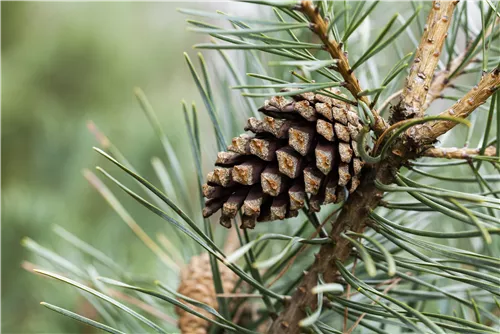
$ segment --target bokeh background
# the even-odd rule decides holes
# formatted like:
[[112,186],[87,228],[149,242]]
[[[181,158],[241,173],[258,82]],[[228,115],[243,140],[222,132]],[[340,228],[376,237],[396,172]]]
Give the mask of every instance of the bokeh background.
[[[39,301],[46,300],[67,308],[84,312],[84,299],[72,289],[31,274],[21,267],[22,262],[33,257],[19,243],[25,235],[53,250],[65,253],[68,246],[53,234],[52,226],[56,223],[102,250],[132,272],[154,271],[157,261],[116,214],[82,176],[81,168],[91,168],[104,162],[91,148],[99,144],[86,127],[90,119],[112,140],[143,175],[152,178],[151,156],[163,157],[162,148],[133,94],[133,88],[139,86],[144,90],[155,109],[162,124],[174,124],[168,127],[168,136],[175,150],[181,152],[187,149],[180,99],[196,99],[197,94],[181,52],[186,51],[195,56],[190,46],[205,37],[186,31],[185,17],[175,9],[183,4],[173,2],[157,3],[125,2],[119,3],[1,2],[2,129],[2,202],[2,333],[69,333],[86,332],[88,328],[39,306]],[[163,223],[153,217],[148,221],[138,221],[145,230],[153,234],[162,228]],[[181,159],[182,167],[189,173],[192,169],[191,160]],[[142,209],[130,204],[130,213]],[[189,3],[189,8],[198,8],[201,4]],[[132,203],[130,199],[123,197],[124,204]],[[206,9],[212,4],[202,4]],[[194,177],[184,181],[194,182]]]

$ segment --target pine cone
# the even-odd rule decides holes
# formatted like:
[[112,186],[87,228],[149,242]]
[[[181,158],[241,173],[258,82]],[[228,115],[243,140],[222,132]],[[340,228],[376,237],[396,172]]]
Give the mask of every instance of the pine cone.
[[[231,227],[231,221],[241,208],[243,215],[241,228],[253,228],[256,221],[280,220],[298,215],[298,210],[304,207],[307,194],[309,194],[309,210],[317,212],[322,204],[336,203],[345,199],[346,194],[355,191],[360,182],[359,176],[363,163],[359,156],[356,141],[361,125],[357,114],[348,103],[322,95],[311,93],[305,93],[294,96],[292,101],[280,96],[271,97],[259,111],[265,114],[263,121],[252,117],[248,121],[245,129],[255,135],[244,134],[234,138],[227,152],[219,152],[216,161],[216,168],[207,175],[207,183],[203,185],[203,194],[207,199],[202,215],[207,218],[222,208],[220,223],[227,228]],[[335,89],[334,94],[340,95],[339,91]]]
[[[208,252],[197,256],[193,256],[188,264],[181,270],[181,281],[177,291],[181,294],[206,304],[217,310],[218,306],[214,285],[212,272]],[[179,308],[176,308],[176,312],[179,316],[178,326],[183,334],[207,334],[210,326],[209,322]],[[232,292],[239,277],[225,266],[219,265],[219,269],[223,286],[225,292]],[[188,306],[203,314],[209,318],[215,318],[211,314],[199,308],[190,305]]]

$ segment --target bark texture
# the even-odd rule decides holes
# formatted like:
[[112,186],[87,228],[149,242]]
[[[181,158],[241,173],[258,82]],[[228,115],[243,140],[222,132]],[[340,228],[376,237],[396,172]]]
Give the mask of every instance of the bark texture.
[[439,61],[441,52],[451,20],[454,8],[459,1],[434,1],[432,8],[428,16],[423,35],[420,42],[403,91],[401,101],[392,116],[393,122],[397,122],[406,119],[423,116],[426,110],[421,107],[425,102],[435,70]]
[[[451,147],[447,148],[439,147],[433,147],[428,149],[422,153],[423,156],[430,157],[438,158],[455,159],[468,159],[473,156],[481,154],[481,148],[463,148]],[[490,147],[486,147],[483,153],[484,156],[496,156],[496,148],[492,146],[488,146]]]
[[[461,118],[467,118],[474,110],[485,102],[496,90],[500,84],[500,71],[498,68],[486,74],[481,78],[480,82],[461,99],[457,101],[454,105],[439,115],[441,116]],[[439,120],[416,126],[409,129],[408,134],[411,139],[411,144],[415,147],[431,144],[440,136],[446,133],[458,124],[457,122]]]

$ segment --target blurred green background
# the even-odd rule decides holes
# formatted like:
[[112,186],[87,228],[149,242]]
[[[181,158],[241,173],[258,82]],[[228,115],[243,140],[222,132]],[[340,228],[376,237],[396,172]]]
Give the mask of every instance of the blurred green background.
[[[19,243],[25,235],[50,249],[65,253],[68,247],[51,231],[54,224],[59,225],[100,249],[133,272],[141,273],[155,268],[157,261],[116,214],[82,176],[81,170],[105,163],[91,147],[100,145],[87,128],[87,121],[92,120],[119,148],[140,173],[154,178],[150,160],[152,156],[163,157],[162,147],[133,95],[133,87],[138,86],[144,90],[156,110],[162,124],[179,122],[180,126],[168,126],[168,136],[177,152],[181,152],[188,147],[183,138],[185,129],[180,104],[181,98],[192,99],[198,96],[182,55],[195,42],[204,37],[186,31],[184,17],[175,10],[181,3],[155,3],[125,2],[121,3],[1,2],[2,96],[2,180],[2,333],[73,333],[90,331],[86,327],[41,307],[38,303],[43,300],[74,310],[85,313],[85,302],[74,290],[29,273],[21,267],[22,262],[34,258]],[[144,229],[153,235],[165,224],[151,216],[151,221],[137,221]],[[190,161],[182,160],[184,170],[191,171]],[[136,210],[145,210],[129,204],[131,214]],[[122,196],[124,205],[133,201]],[[195,8],[200,6],[191,2],[188,7]],[[194,177],[185,182],[194,182]]]

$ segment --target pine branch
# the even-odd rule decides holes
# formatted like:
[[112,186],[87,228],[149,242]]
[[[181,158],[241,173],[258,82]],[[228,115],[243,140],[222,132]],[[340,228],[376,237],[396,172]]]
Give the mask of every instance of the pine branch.
[[[349,241],[341,237],[342,232],[350,231],[361,234],[369,222],[369,213],[378,206],[384,192],[375,186],[374,180],[384,184],[393,183],[395,179],[393,171],[398,170],[409,160],[417,157],[416,153],[406,144],[406,138],[400,138],[395,144],[391,155],[376,166],[366,170],[358,190],[349,197],[344,206],[330,233],[330,238],[334,241],[334,245],[323,245],[316,256],[315,261],[308,272],[304,273],[301,283],[292,297],[287,303],[285,309],[271,327],[268,333],[286,333],[299,334],[301,330],[298,324],[300,320],[306,316],[305,308],[315,309],[318,298],[310,291],[317,285],[317,277],[321,274],[326,282],[334,282],[338,277],[338,270],[337,263],[345,262],[350,255],[352,246]],[[435,133],[432,137],[437,138]]]
[[469,159],[474,156],[480,155],[487,156],[491,157],[496,156],[496,147],[492,146],[488,146],[485,150],[483,154],[481,154],[481,148],[460,148],[452,147],[448,148],[442,147],[436,147],[430,148],[423,152],[421,156],[437,158],[454,159]]
[[440,97],[444,89],[448,87],[450,83],[449,75],[455,71],[458,68],[469,51],[470,50],[466,50],[453,60],[451,64],[449,69],[445,69],[436,73],[433,79],[429,89],[426,96],[424,104],[422,106],[423,111],[427,110],[433,101]]
[[[358,190],[348,198],[337,220],[334,224],[329,237],[334,241],[334,245],[323,245],[320,250],[309,272],[305,273],[300,285],[285,309],[271,327],[269,333],[300,333],[299,321],[306,316],[305,311],[306,307],[314,309],[317,301],[315,295],[310,292],[317,283],[317,278],[320,273],[326,282],[334,282],[338,274],[337,263],[346,261],[350,254],[352,246],[349,241],[341,237],[341,233],[348,231],[360,233],[365,229],[369,220],[368,214],[379,205],[383,192],[375,186],[374,179],[383,184],[393,183],[395,179],[393,171],[398,170],[409,160],[418,157],[412,146],[406,145],[407,139],[405,135],[395,143],[391,154],[376,166],[366,170]],[[470,92],[457,104],[460,108],[454,107],[461,112],[452,115],[447,111],[441,115],[464,117],[468,116],[472,111],[485,102],[488,97],[492,95],[499,82],[498,70],[495,71],[484,77],[479,86]],[[434,127],[425,124],[410,128],[407,133],[413,141],[413,147],[422,147],[431,143],[442,134],[452,129],[456,123],[448,121],[436,121]]]
[[[328,244],[321,247],[309,272],[305,273],[299,286],[279,316],[270,328],[269,333],[300,333],[299,321],[306,316],[306,309],[315,310],[317,303],[317,296],[312,293],[312,289],[317,285],[318,276],[322,275],[325,282],[334,282],[338,276],[338,264],[347,261],[352,249],[352,244],[340,235],[349,231],[361,234],[369,222],[369,213],[378,206],[384,192],[375,186],[374,179],[380,184],[389,184],[395,181],[394,171],[398,170],[409,160],[418,157],[416,148],[420,148],[433,143],[439,136],[453,128],[457,123],[449,121],[434,121],[431,125],[425,124],[414,126],[408,130],[406,134],[397,139],[393,146],[390,154],[378,164],[366,169],[359,188],[347,200],[330,233],[330,238],[334,241],[333,245]],[[484,76],[478,86],[468,93],[450,109],[442,114],[442,116],[465,118],[492,95],[499,83],[498,69]],[[412,99],[419,107],[424,102],[426,91],[417,88],[418,95],[414,95],[418,99]],[[437,61],[423,60],[430,65],[424,67],[428,77],[434,73]],[[442,37],[433,34],[427,34],[428,38],[442,41],[447,30],[438,29]],[[401,114],[404,120],[414,117],[415,112]],[[436,10],[435,3],[430,15],[434,19]],[[311,9],[309,14],[314,18],[319,15]],[[413,145],[407,145],[409,135]],[[441,2],[443,9],[450,5]],[[436,58],[432,53],[427,52],[426,55]],[[415,76],[409,75],[414,79],[418,76],[419,70]]]
[[[457,71],[459,67],[465,68],[473,59],[473,57],[469,57],[468,61],[463,65],[463,61],[467,59],[467,55],[474,51],[470,44],[462,53],[453,59],[447,68],[440,71],[435,74],[429,89],[424,103],[421,110],[427,110],[434,100],[435,100],[441,96],[444,89],[450,86],[452,79],[450,75]],[[493,31],[492,27],[489,27],[483,38],[488,39]],[[460,73],[456,74],[460,76]]]
[[426,25],[409,74],[406,80],[405,86],[403,90],[402,99],[399,105],[395,110],[391,118],[391,123],[395,123],[402,120],[417,117],[423,117],[425,110],[423,107],[435,70],[437,66],[454,10],[458,1],[439,1],[435,0],[428,16]]
[[[440,116],[463,118],[467,118],[474,110],[485,102],[496,90],[500,84],[500,69],[497,68],[482,77],[478,85],[471,90],[462,98],[455,103],[451,108],[440,114]],[[427,124],[418,125],[408,130],[410,142],[414,147],[420,147],[427,144],[432,144],[437,138],[453,128],[458,123],[450,121],[434,121]]]
[[[360,95],[360,93],[364,91],[361,87],[357,78],[351,68],[346,53],[343,52],[341,44],[334,40],[329,38],[328,31],[328,24],[320,14],[319,7],[315,7],[311,0],[303,0],[297,9],[306,15],[312,24],[311,27],[312,31],[320,38],[331,57],[338,60],[337,65],[338,72],[341,74],[346,83],[345,88],[349,90],[354,97],[358,98],[368,106],[370,105],[370,101],[367,95]],[[381,134],[387,127],[386,121],[379,116],[376,110],[372,110],[375,120],[373,127],[376,133]]]

